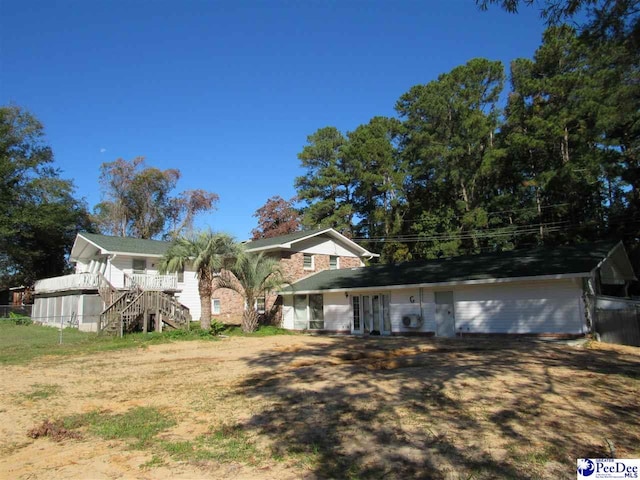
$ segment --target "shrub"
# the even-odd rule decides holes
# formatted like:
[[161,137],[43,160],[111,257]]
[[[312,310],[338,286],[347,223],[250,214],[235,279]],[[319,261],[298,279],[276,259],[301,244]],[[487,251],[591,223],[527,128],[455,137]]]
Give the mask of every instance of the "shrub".
[[23,315],[13,312],[9,312],[9,318],[17,325],[30,325],[33,323],[31,318],[27,316]]
[[216,336],[224,332],[227,327],[221,322],[216,319],[213,319],[211,323],[211,327],[209,333],[212,335]]

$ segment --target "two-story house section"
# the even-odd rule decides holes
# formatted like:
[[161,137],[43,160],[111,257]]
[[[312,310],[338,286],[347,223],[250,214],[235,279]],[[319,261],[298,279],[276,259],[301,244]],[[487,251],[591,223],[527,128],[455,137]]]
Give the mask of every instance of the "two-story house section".
[[[200,313],[195,272],[187,271],[164,275],[159,274],[159,264],[170,243],[161,241],[109,236],[87,233],[78,233],[70,254],[70,260],[75,266],[73,274],[36,281],[33,319],[44,324],[72,324],[85,331],[97,331],[99,321],[107,322],[110,306],[113,314],[133,316],[140,313],[136,309],[142,301],[147,307],[152,304],[151,322],[147,324],[145,319],[145,330],[162,329],[162,322],[166,325],[174,322],[176,316],[183,322],[189,317]],[[192,310],[193,303],[198,306],[197,311]]]
[[[260,253],[274,257],[279,261],[286,280],[292,283],[321,271],[356,268],[364,266],[366,261],[378,256],[331,228],[301,231],[281,236],[244,242],[247,252]],[[237,293],[227,289],[215,289],[213,296],[213,315],[220,315],[224,321],[239,322],[244,308],[244,301]],[[277,324],[281,322],[281,299],[274,293],[265,292],[265,297],[258,300],[258,311],[268,316],[270,320]]]
[[[135,311],[135,299],[139,297],[154,305],[153,314],[158,317],[145,320],[145,329],[159,329],[173,321],[166,313],[179,314],[184,309],[194,319],[200,319],[200,303],[196,273],[187,265],[185,271],[161,276],[158,266],[170,243],[162,241],[117,237],[86,233],[78,233],[69,258],[75,266],[74,274],[40,280],[35,285],[34,320],[51,325],[74,324],[83,330],[94,331],[98,329],[98,322],[107,320],[110,306],[115,310]],[[264,252],[279,259],[288,280],[292,282],[323,270],[364,266],[363,260],[377,256],[332,229],[324,229],[297,233],[268,239],[246,242],[248,252]],[[226,321],[238,321],[245,306],[242,297],[229,289],[216,289],[212,299],[212,315]],[[272,308],[277,296],[267,294],[259,306],[278,316],[280,310]]]

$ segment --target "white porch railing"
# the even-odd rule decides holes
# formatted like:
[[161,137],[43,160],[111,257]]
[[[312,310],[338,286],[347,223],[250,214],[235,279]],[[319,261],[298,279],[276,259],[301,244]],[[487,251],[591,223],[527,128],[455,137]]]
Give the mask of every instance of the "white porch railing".
[[81,273],[77,274],[74,274],[50,278],[39,280],[35,282],[35,293],[46,293],[70,290],[98,289],[101,283],[99,274],[91,273]]
[[177,290],[177,275],[161,275],[139,274],[125,274],[125,287],[130,288],[139,287],[147,291],[164,291]]
[[[94,273],[79,273],[68,275],[44,279],[36,281],[35,286],[35,293],[48,293],[65,291],[98,289],[104,285],[100,274]],[[166,291],[177,290],[177,275],[125,274],[124,279],[125,283],[124,287],[128,289],[138,287],[148,291]]]

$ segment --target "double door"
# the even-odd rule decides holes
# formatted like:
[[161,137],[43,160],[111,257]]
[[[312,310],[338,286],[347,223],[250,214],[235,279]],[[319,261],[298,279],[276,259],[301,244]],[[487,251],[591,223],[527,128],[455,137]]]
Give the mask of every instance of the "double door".
[[353,311],[352,328],[352,333],[368,333],[386,335],[391,334],[390,307],[390,298],[389,294],[370,294],[368,295],[356,295],[352,296],[352,307]]

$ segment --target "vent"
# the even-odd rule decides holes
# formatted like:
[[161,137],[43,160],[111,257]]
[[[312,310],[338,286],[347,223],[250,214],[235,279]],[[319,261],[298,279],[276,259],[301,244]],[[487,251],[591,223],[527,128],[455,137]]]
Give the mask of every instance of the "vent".
[[406,328],[419,328],[422,324],[422,319],[420,315],[414,314],[409,314],[411,315],[406,315],[402,317],[402,325]]

